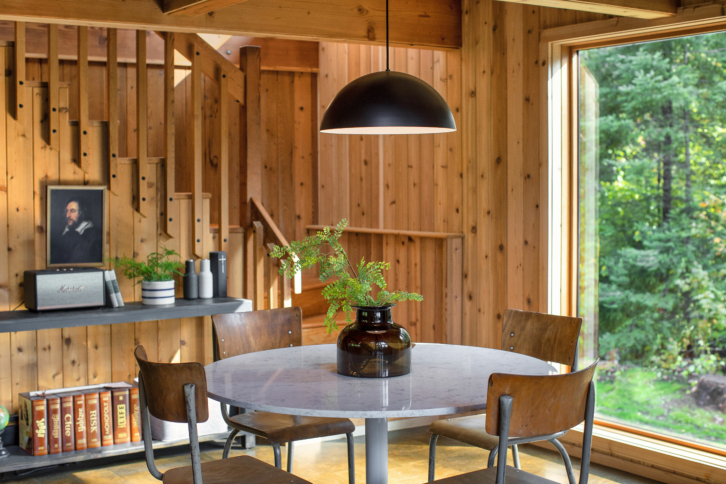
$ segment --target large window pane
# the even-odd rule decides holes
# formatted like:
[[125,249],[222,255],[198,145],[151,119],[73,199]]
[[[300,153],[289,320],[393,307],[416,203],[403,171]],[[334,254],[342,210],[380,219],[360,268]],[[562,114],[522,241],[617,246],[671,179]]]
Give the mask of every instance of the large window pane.
[[603,359],[597,378],[597,417],[726,449],[726,195],[726,32],[661,41],[579,51],[579,311],[584,320],[580,351],[583,362]]

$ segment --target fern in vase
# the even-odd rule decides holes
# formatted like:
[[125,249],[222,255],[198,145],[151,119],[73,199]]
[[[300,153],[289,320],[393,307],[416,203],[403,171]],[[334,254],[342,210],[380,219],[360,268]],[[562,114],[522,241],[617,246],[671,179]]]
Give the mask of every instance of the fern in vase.
[[[346,324],[352,322],[351,313],[354,307],[378,307],[389,306],[401,301],[423,301],[423,295],[401,291],[388,291],[382,271],[390,269],[390,262],[366,262],[364,258],[356,265],[351,262],[339,240],[348,224],[347,220],[343,218],[332,232],[327,226],[321,231],[300,241],[292,241],[289,246],[275,246],[270,255],[281,260],[280,274],[291,279],[299,271],[320,265],[320,281],[330,281],[321,293],[328,302],[329,306],[324,323],[328,333],[338,329],[336,318],[341,311],[345,313]],[[374,297],[374,286],[379,288]]]

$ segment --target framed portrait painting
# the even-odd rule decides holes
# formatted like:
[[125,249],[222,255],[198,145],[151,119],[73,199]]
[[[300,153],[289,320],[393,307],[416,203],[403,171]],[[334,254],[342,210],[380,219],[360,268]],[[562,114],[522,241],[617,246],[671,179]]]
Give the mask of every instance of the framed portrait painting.
[[107,195],[105,186],[47,186],[47,267],[96,267],[103,266],[105,261],[106,233]]

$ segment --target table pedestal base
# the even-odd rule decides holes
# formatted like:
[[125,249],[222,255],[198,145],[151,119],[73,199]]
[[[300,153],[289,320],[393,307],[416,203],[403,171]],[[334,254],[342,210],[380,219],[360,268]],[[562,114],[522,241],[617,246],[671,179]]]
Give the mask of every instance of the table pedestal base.
[[365,418],[365,425],[366,470],[366,484],[388,484],[388,439],[387,418]]

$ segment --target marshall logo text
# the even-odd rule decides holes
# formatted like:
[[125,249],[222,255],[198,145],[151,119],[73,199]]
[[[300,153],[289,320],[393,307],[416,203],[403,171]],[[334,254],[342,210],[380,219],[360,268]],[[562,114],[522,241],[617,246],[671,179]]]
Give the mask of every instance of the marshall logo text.
[[60,293],[78,292],[82,292],[84,288],[84,286],[74,286],[70,287],[65,285],[62,285],[58,290],[57,292]]

